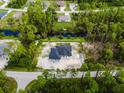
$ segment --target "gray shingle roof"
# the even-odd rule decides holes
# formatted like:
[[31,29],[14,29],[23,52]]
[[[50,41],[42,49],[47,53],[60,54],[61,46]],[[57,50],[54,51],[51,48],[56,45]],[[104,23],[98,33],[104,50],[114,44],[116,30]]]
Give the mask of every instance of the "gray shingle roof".
[[60,16],[58,17],[58,21],[61,22],[63,21],[66,22],[70,20],[70,16],[68,15],[64,15],[66,16]]

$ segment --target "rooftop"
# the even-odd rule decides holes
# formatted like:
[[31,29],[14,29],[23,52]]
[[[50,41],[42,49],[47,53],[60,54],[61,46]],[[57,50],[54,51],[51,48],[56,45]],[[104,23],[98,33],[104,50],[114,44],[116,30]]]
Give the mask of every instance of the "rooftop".
[[63,7],[65,5],[64,2],[65,1],[57,1],[57,5],[61,7]]
[[71,19],[69,15],[64,15],[66,16],[59,16],[58,18],[58,22],[69,22]]

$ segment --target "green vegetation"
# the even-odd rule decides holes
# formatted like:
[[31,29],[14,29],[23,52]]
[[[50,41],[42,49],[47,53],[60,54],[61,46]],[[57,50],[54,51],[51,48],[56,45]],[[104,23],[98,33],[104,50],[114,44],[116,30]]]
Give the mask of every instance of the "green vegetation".
[[[37,31],[34,26],[30,25],[26,26],[26,25],[24,26],[19,26],[20,32],[21,30],[20,37],[21,43],[19,43],[17,48],[13,53],[9,53],[9,55],[10,61],[9,59],[8,66],[7,65],[6,69],[17,70],[28,71],[26,70],[31,71],[35,70],[37,63],[37,59],[39,56],[41,48],[41,44],[42,44],[40,40],[38,43],[33,40],[36,38],[33,33],[35,32],[35,31]],[[24,34],[25,32],[24,28],[25,29],[27,29],[26,31],[30,33]],[[30,32],[31,30],[34,29],[33,31],[34,31],[34,32],[31,32]]]
[[8,11],[4,10],[2,10],[1,8],[0,13],[6,13]]
[[3,40],[7,39],[14,40],[18,40],[18,38],[13,36],[6,36],[2,35],[2,37],[0,34],[0,39],[4,39]]
[[[9,26],[16,29],[16,31],[20,31],[20,34],[19,39],[21,42],[16,51],[12,54],[10,54],[10,59],[9,66],[17,66],[25,68],[31,69],[35,68],[37,63],[37,59],[40,53],[38,52],[41,48],[42,44],[43,41],[48,42],[46,41],[55,42],[59,42],[63,41],[72,42],[81,42],[85,41],[95,47],[86,51],[85,50],[87,49],[82,49],[78,51],[81,53],[85,53],[86,57],[85,61],[87,66],[89,70],[96,70],[98,69],[94,69],[100,64],[103,65],[104,69],[111,64],[116,68],[116,66],[118,66],[123,63],[123,58],[124,53],[123,42],[124,37],[123,36],[124,14],[123,12],[124,10],[120,8],[112,9],[105,11],[94,12],[92,11],[86,13],[72,14],[72,21],[70,22],[57,22],[57,16],[60,15],[64,15],[62,14],[56,14],[54,9],[50,7],[48,9],[44,14],[43,10],[43,6],[41,5],[42,1],[38,0],[34,3],[30,4],[29,9],[28,7],[28,12],[24,14],[23,15],[19,20],[13,20],[8,18],[8,19],[7,23],[12,24]],[[70,35],[66,37],[64,37],[65,32],[66,33],[71,33],[75,35],[77,36],[75,37],[74,37]],[[40,44],[36,45],[36,40],[41,40]],[[95,64],[99,64],[98,65],[95,66]],[[82,47],[84,46],[79,46]],[[35,53],[34,55],[32,54]]]
[[[82,50],[83,53],[86,52],[86,60],[87,60],[91,59],[91,63],[93,62],[97,63],[101,63],[105,65],[106,67],[109,64],[115,64],[113,65],[122,64],[123,62],[123,39],[124,41],[123,32],[123,26],[124,22],[123,20],[124,14],[123,12],[124,10],[119,8],[120,9],[113,10],[113,9],[102,12],[94,12],[78,14],[79,15],[75,14],[73,18],[76,20],[78,20],[76,26],[75,30],[73,31],[80,33],[80,34],[87,33],[88,36],[85,38],[94,48],[87,51]],[[122,53],[121,55],[119,54]]]
[[[53,9],[49,8],[46,12],[46,13],[43,12],[41,4],[41,1],[37,1],[33,6],[31,4],[28,10],[28,13],[23,15],[23,16],[19,21],[19,25],[17,29],[17,31],[20,31],[20,34],[19,39],[21,42],[18,46],[16,50],[12,53],[10,53],[9,57],[10,59],[8,63],[8,67],[7,68],[11,67],[11,68],[16,66],[17,67],[27,68],[29,72],[35,70],[37,63],[41,48],[42,48],[42,40],[39,40],[42,38],[46,38],[51,32],[51,30],[54,24],[54,21],[56,21],[56,14]],[[38,41],[37,43],[35,40],[39,39]]]
[[64,16],[66,14],[62,13],[58,13],[57,16]]
[[26,4],[27,0],[11,0],[9,4],[8,3],[8,7],[13,8],[20,8],[24,5]]
[[4,4],[4,2],[0,2],[0,6]]
[[[79,54],[85,54],[85,62],[78,70],[72,69],[70,70],[71,74],[71,78],[63,79],[62,76],[66,75],[68,70],[60,73],[56,71],[57,75],[50,74],[48,71],[44,72],[43,71],[43,75],[38,77],[37,80],[32,81],[27,87],[26,90],[20,90],[19,93],[124,93],[124,72],[120,71],[116,76],[112,76],[109,71],[114,70],[123,69],[124,65],[124,9],[120,8],[119,7],[124,5],[124,0],[72,0],[66,2],[66,6],[67,6],[65,10],[69,10],[69,2],[77,2],[81,10],[98,9],[96,8],[103,9],[105,11],[91,11],[72,14],[72,22],[57,22],[57,17],[65,14],[56,14],[55,10],[60,10],[55,1],[50,0],[50,6],[46,12],[43,12],[44,6],[45,5],[41,5],[44,1],[38,0],[35,2],[30,4],[27,12],[23,14],[20,19],[13,19],[12,17],[15,12],[10,13],[4,20],[0,20],[0,29],[6,29],[10,28],[20,32],[19,38],[17,38],[20,42],[17,47],[13,52],[9,52],[9,61],[6,70],[21,71],[38,71],[39,68],[36,67],[38,60],[39,55],[41,54],[41,50],[44,46],[42,42],[80,42],[78,50]],[[0,75],[0,93],[15,93],[16,89],[16,84],[12,79],[7,77],[1,72]],[[12,0],[8,6],[15,8],[21,8],[26,4],[27,0]],[[78,79],[74,77],[78,71],[96,71],[97,73],[95,77],[90,76],[89,72],[84,76]],[[106,71],[100,76],[98,76],[98,71]],[[1,34],[0,37],[1,39],[8,38],[10,39],[14,37],[3,37]],[[87,42],[86,46],[83,45],[82,42]],[[105,10],[107,7],[117,7],[115,8],[110,8]],[[6,11],[0,9],[0,13]],[[68,36],[63,36],[66,34]]]
[[67,1],[65,3],[66,7],[65,11],[71,11],[70,7],[69,7],[71,2]]
[[[123,93],[124,83],[123,81],[124,77],[124,72],[122,71],[120,71],[116,77],[114,77],[110,74],[111,73],[107,71],[105,72],[99,77],[96,75],[97,76],[93,78],[90,76],[90,72],[87,72],[84,77],[82,74],[82,78],[79,79],[75,78],[71,77],[73,78],[62,79],[61,76],[64,76],[59,74],[63,74],[61,73],[56,74],[60,76],[60,80],[54,77],[52,78],[50,74],[48,72],[47,76],[48,75],[47,77],[43,75],[44,76],[39,76],[37,79],[37,80],[32,81],[26,88],[27,93],[36,93],[34,92],[41,93],[71,93],[69,92],[74,93]],[[45,72],[47,73],[46,70]],[[72,72],[71,74],[73,74]],[[115,89],[116,88],[118,89]]]
[[69,29],[73,29],[74,26],[75,28],[75,21],[70,21],[72,22],[56,22],[53,28],[55,32],[56,30],[56,32],[59,31],[64,30],[65,28],[65,30]]
[[0,20],[1,29],[0,27],[1,31],[3,29],[8,29],[12,30],[17,29],[17,22],[19,22],[15,19],[13,19],[13,15],[17,12],[13,11],[7,15],[4,19]]
[[63,37],[60,36],[58,37],[50,38],[42,39],[43,42],[84,42],[86,40],[83,38],[78,37],[76,38],[71,37],[69,38],[65,38],[62,36]]
[[5,70],[10,71],[19,71],[28,72],[29,70],[25,67],[13,66],[7,66],[5,69]]
[[78,0],[78,3],[81,10],[87,9],[91,9],[102,8],[116,6],[123,6],[124,5],[124,1],[122,0]]
[[[56,1],[52,0],[51,0],[47,2],[51,3],[50,4],[50,7],[57,11],[61,10],[60,9],[60,7],[58,6]],[[48,0],[46,0],[46,1],[47,1]]]
[[37,30],[38,30],[37,34],[43,38],[45,38],[50,34],[52,33],[52,29],[54,25],[57,20],[57,16],[54,9],[52,8],[48,8],[48,9],[44,14],[43,9],[41,5],[41,1],[37,1],[33,6],[31,5],[28,10],[28,15],[29,23],[30,23],[35,26],[36,26]]
[[16,93],[17,88],[17,84],[15,80],[13,78],[9,77],[6,76],[4,72],[0,71],[0,93]]

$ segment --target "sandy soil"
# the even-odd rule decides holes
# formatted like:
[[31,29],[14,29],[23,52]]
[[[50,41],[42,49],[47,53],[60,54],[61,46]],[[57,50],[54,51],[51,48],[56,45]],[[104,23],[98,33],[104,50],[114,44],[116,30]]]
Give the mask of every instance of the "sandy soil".
[[[70,69],[74,68],[76,69],[81,67],[81,66],[84,62],[84,56],[80,54],[77,52],[78,44],[77,42],[71,42],[70,44],[72,47],[72,56],[70,57],[64,57],[59,60],[53,60],[49,59],[49,57],[50,49],[56,46],[56,42],[51,42],[53,43],[49,42],[51,43],[45,42],[43,43],[46,45],[41,52],[42,52],[42,55],[39,57],[37,67],[41,67],[45,69],[58,69],[56,68],[61,69]],[[63,43],[70,43],[68,42],[60,42]],[[58,43],[60,43],[59,41]]]

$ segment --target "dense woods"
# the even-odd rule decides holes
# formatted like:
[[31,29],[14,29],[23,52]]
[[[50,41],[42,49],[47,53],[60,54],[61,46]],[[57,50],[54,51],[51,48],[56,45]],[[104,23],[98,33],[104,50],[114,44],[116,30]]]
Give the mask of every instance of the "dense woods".
[[115,77],[114,77],[110,74],[111,73],[107,71],[103,73],[100,77],[96,77],[92,78],[89,73],[88,71],[84,77],[83,75],[81,79],[75,78],[64,79],[60,78],[61,79],[47,77],[47,79],[43,76],[39,76],[37,79],[37,80],[32,81],[28,86],[25,91],[24,93],[26,92],[27,93],[71,93],[69,92],[74,93],[122,93],[124,92],[123,87],[124,89],[124,72],[122,71],[120,71],[118,75]]
[[92,50],[90,50],[90,54],[93,53],[95,53],[94,54],[87,56],[89,57],[93,56],[98,54],[97,58],[96,56],[93,58],[98,62],[104,63],[105,65],[110,62],[113,63],[123,63],[123,46],[124,34],[123,30],[124,26],[123,27],[124,23],[123,19],[124,17],[123,9],[117,8],[119,9],[113,9],[102,12],[98,12],[82,13],[77,16],[77,14],[73,14],[74,16],[74,18],[78,19],[76,26],[74,29],[75,33],[76,32],[78,31],[81,34],[87,34],[87,36],[85,37],[87,40],[88,41],[95,45],[94,49],[96,48],[95,52]]
[[[123,6],[124,5],[124,1],[122,0],[68,0],[74,2],[78,2],[79,6],[81,10],[88,9],[93,9],[104,8],[117,6],[120,7],[118,6]],[[67,0],[65,0],[65,1],[66,1]]]
[[28,12],[27,15],[28,13],[29,24],[30,24],[34,25],[37,29],[37,33],[34,33],[40,36],[40,38],[44,38],[49,37],[47,36],[51,34],[53,29],[52,29],[54,25],[57,20],[57,15],[54,9],[50,8],[49,7],[45,13],[43,10],[43,6],[41,6],[42,1],[41,3],[41,1],[37,1],[34,5],[34,3],[30,5],[29,10],[28,8]]
[[27,0],[10,0],[10,4],[9,2],[8,7],[15,8],[20,8],[24,5],[26,4]]

